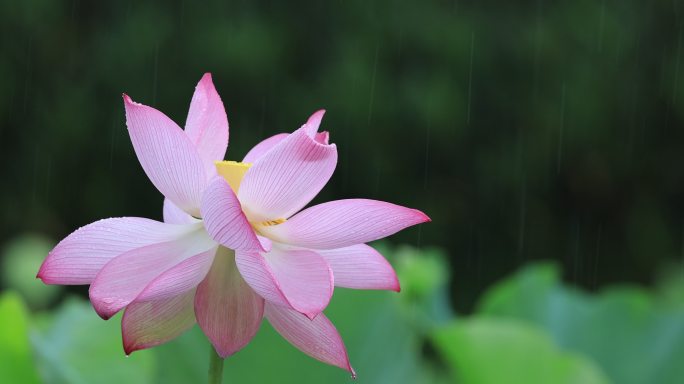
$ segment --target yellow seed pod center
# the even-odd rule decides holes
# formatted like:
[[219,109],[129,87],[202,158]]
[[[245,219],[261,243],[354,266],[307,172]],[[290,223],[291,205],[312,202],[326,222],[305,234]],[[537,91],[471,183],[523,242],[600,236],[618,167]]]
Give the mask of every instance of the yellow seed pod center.
[[239,189],[240,184],[245,174],[252,164],[251,163],[247,163],[232,161],[215,161],[215,165],[217,170],[217,173],[225,179],[235,193],[237,194]]

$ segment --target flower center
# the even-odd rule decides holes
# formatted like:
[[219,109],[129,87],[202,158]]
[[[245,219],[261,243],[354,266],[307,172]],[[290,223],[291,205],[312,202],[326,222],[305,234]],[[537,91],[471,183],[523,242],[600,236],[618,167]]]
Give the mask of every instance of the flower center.
[[[237,195],[242,180],[247,171],[252,165],[252,163],[247,163],[232,161],[215,161],[217,172],[220,176],[224,178],[236,195]],[[250,220],[251,225],[257,230],[261,226],[272,226],[284,223],[287,220],[284,218],[276,218],[278,219],[255,222]],[[249,220],[249,214],[246,212],[248,218]]]
[[240,184],[245,174],[252,164],[251,163],[247,163],[232,161],[215,161],[215,165],[217,170],[217,173],[225,179],[230,186],[233,191],[237,195]]

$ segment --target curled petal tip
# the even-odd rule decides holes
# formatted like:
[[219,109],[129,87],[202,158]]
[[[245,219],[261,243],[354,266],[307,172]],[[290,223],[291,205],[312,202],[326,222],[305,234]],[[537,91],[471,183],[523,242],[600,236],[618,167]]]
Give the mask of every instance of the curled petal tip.
[[416,214],[420,216],[421,218],[421,223],[431,222],[432,220],[431,218],[421,211],[417,210],[415,210]]
[[211,72],[207,72],[203,75],[202,79],[212,80],[212,76]]
[[138,103],[134,101],[133,101],[131,97],[124,93],[122,95],[124,102],[125,106],[143,106],[143,104]]

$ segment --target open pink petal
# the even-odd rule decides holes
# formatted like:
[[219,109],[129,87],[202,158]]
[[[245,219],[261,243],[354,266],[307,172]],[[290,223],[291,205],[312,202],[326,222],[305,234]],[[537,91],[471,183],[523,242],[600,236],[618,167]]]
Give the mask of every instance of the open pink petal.
[[281,224],[262,228],[262,233],[274,240],[282,243],[295,245],[300,247],[318,249],[335,249],[368,242],[386,237],[412,225],[430,221],[429,217],[420,211],[381,201],[362,199],[348,199],[329,202],[310,207]]
[[128,130],[137,156],[146,174],[158,190],[165,196],[186,212],[194,216],[199,216],[199,208],[202,194],[207,182],[205,166],[197,150],[191,141],[181,128],[165,115],[156,109],[134,102],[125,94],[124,100]]
[[202,214],[205,228],[215,241],[231,249],[252,249],[263,250],[263,249],[251,225],[243,213],[241,205],[233,191],[227,182],[219,177],[215,177],[205,191],[202,202]]
[[355,373],[350,364],[346,348],[337,330],[327,317],[322,313],[312,320],[295,311],[286,308],[273,305],[267,303],[265,307],[265,316],[273,327],[287,340],[293,345],[308,355],[322,362],[348,370],[355,378]]
[[199,220],[186,213],[186,212],[179,208],[170,200],[165,198],[163,205],[163,219],[165,223],[172,224],[190,224],[199,222]]
[[241,162],[247,163],[251,163],[255,162],[258,158],[262,156],[277,144],[290,135],[287,133],[281,133],[270,137],[262,141],[252,148],[247,154]]
[[273,304],[289,307],[311,318],[316,317],[328,304],[332,295],[334,282],[331,270],[325,260],[319,255],[313,252],[305,250],[285,250],[274,247],[267,253],[262,253],[251,251],[236,251],[236,264],[245,281],[262,297]]
[[315,134],[314,139],[318,142],[322,144],[328,145],[329,143],[329,132],[325,131],[318,133]]
[[177,240],[149,245],[131,250],[114,258],[103,267],[93,280],[89,291],[90,299],[96,311],[101,317],[108,319],[135,299],[152,281],[163,273],[191,257],[205,252],[215,247],[216,243],[211,240],[204,231],[200,229]]
[[194,288],[204,279],[212,265],[218,246],[215,246],[207,251],[188,258],[165,271],[151,281],[135,299],[142,301],[158,300],[176,296],[182,293]]
[[126,307],[122,320],[122,331],[125,354],[130,354],[135,351],[152,347],[162,344],[175,338],[195,324],[195,317],[193,305],[195,294],[195,288],[175,297],[151,301],[135,301]]
[[207,168],[207,175],[215,175],[214,161],[223,160],[228,146],[229,132],[228,122],[224,106],[213,84],[211,74],[206,72],[197,85],[191,103],[185,126],[185,132],[197,149]]
[[123,217],[100,220],[78,229],[64,239],[50,252],[40,268],[37,277],[47,284],[58,284],[67,285],[90,284],[102,267],[115,257],[133,249],[156,243],[167,242],[183,236],[201,227],[197,225],[171,225],[148,219],[132,217]]
[[334,171],[337,160],[337,151],[335,145],[325,145],[317,142],[306,134],[301,127],[282,141],[261,157],[256,160],[253,165],[246,173],[241,183],[238,195],[245,211],[250,220],[257,222],[289,217],[311,201],[325,185]]
[[220,247],[210,271],[202,283],[198,286],[195,301],[195,310],[198,324],[210,340],[219,355],[224,358],[228,357],[247,345],[259,329],[263,317],[264,300],[251,289],[244,281],[237,269],[233,251]]
[[335,285],[341,287],[360,289],[375,289],[399,291],[400,287],[398,279],[394,270],[387,260],[378,252],[373,248],[364,244],[359,244],[347,247],[327,250],[316,250],[328,263],[333,271]]
[[310,137],[314,137],[318,130],[321,123],[323,117],[326,111],[323,109],[321,109],[312,114],[307,121],[304,127],[305,130]]

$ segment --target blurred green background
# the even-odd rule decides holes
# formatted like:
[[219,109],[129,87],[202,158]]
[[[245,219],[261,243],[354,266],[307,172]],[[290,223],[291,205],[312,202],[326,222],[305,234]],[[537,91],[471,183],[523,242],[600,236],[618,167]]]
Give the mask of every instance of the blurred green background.
[[[197,328],[169,345],[123,358],[117,320],[100,321],[84,300],[87,287],[47,288],[33,278],[48,249],[74,229],[103,217],[130,216],[161,218],[161,198],[137,162],[125,128],[121,92],[161,110],[182,125],[194,86],[204,72],[210,72],[227,109],[231,130],[227,159],[239,159],[262,138],[298,128],[315,109],[328,109],[322,126],[340,149],[336,174],[315,202],[351,197],[375,198],[422,209],[434,222],[404,231],[379,246],[401,273],[402,294],[337,290],[329,312],[344,337],[361,383],[550,383],[677,383],[684,375],[684,166],[684,75],[682,51],[684,3],[676,0],[472,1],[110,1],[0,0],[0,255],[2,296],[0,305],[0,382],[92,383],[97,382],[195,382],[204,380],[207,348]],[[266,325],[254,343],[226,363],[230,382],[348,382],[348,374],[298,355]]]

